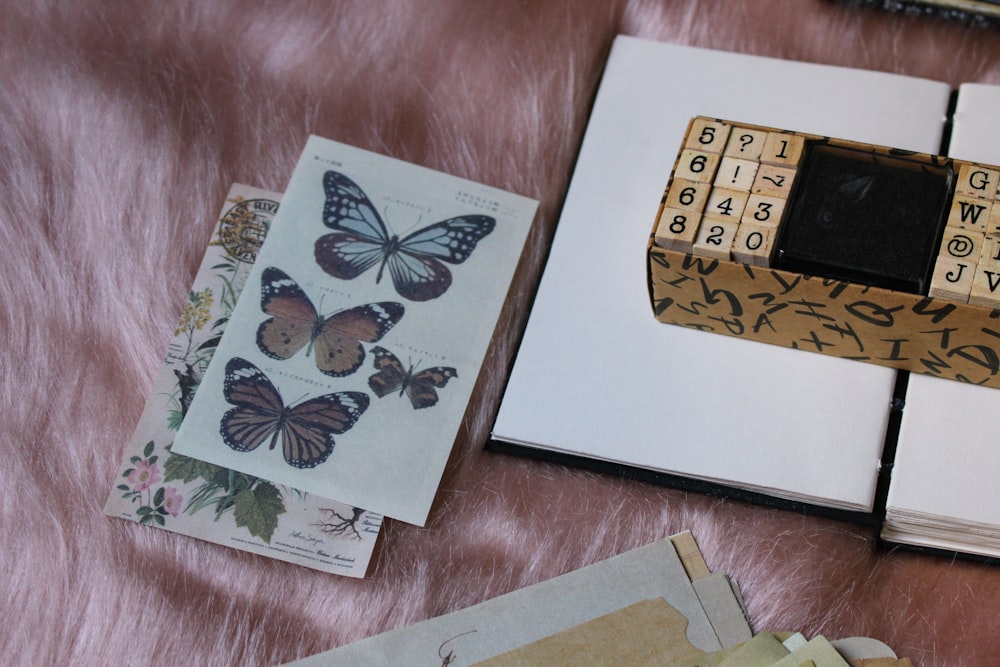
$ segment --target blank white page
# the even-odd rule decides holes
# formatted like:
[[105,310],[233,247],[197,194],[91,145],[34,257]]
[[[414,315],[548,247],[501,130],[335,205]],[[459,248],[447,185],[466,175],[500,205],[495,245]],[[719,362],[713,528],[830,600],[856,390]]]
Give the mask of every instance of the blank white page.
[[[1000,526],[1000,439],[994,426],[1000,410],[1000,390],[960,384],[954,381],[914,374],[910,378],[887,507]],[[1000,135],[995,126],[1000,113],[1000,86],[967,84],[960,87],[949,151],[950,157],[993,165],[1000,164]]]

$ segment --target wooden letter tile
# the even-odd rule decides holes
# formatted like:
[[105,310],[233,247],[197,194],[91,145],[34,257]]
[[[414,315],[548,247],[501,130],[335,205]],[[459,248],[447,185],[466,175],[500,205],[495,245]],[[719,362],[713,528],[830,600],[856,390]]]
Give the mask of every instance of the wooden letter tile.
[[762,164],[758,169],[754,183],[750,191],[756,194],[760,194],[769,196],[787,198],[789,194],[796,172],[794,168],[783,167]]
[[691,252],[694,240],[697,234],[701,213],[674,208],[664,207],[661,211],[654,237],[654,241],[657,246],[682,252]]
[[734,260],[742,263],[760,267],[769,267],[771,262],[777,230],[775,226],[746,223],[741,223],[736,233],[731,252]]
[[769,132],[760,159],[761,163],[790,167],[797,167],[804,149],[804,138],[798,135],[782,132]]
[[786,199],[756,194],[750,194],[745,209],[741,218],[741,223],[748,223],[776,227],[780,224],[786,202]]
[[975,274],[969,298],[970,304],[995,308],[1000,307],[1000,238],[987,236],[983,241],[982,252],[975,270]]
[[986,231],[987,235],[996,235],[1000,236],[1000,201],[998,201],[993,203],[987,223]]
[[748,192],[715,187],[710,192],[705,210],[705,216],[719,219],[728,220],[738,223],[741,218],[749,197]]
[[1000,238],[988,236],[984,240],[981,254],[977,265],[1000,269]]
[[930,296],[939,297],[961,302],[967,302],[972,288],[977,265],[981,256],[985,238],[982,233],[971,230],[946,227],[935,265],[929,291]]
[[666,195],[665,203],[666,207],[699,212],[704,209],[712,186],[708,183],[702,183],[675,178],[672,182]]
[[741,159],[729,156],[723,156],[720,162],[714,182],[716,186],[749,192],[754,182],[758,165],[756,161]]
[[965,195],[960,195],[956,191],[946,224],[951,227],[974,230],[985,233],[991,214],[992,202]]
[[974,279],[975,269],[975,262],[962,261],[953,259],[943,256],[939,256],[936,262],[929,291],[929,297],[943,298],[959,302],[967,302],[969,297]]
[[708,118],[698,117],[693,120],[688,135],[685,148],[718,154],[722,152],[726,146],[731,126],[726,123]]
[[687,149],[682,152],[677,164],[674,176],[681,179],[698,182],[711,183],[714,179],[720,156],[716,154]]
[[975,274],[968,301],[971,304],[995,308],[1000,307],[1000,267],[981,264],[976,267]]
[[739,226],[739,222],[717,219],[705,219],[701,225],[693,247],[694,254],[719,259],[727,260],[731,259],[731,250],[736,233]]
[[760,158],[767,135],[767,131],[753,130],[736,126],[730,133],[730,136],[723,155],[756,161]]
[[995,199],[997,188],[1000,183],[1000,172],[973,164],[962,164],[959,169],[958,177],[955,187],[956,195],[963,195],[991,201]]

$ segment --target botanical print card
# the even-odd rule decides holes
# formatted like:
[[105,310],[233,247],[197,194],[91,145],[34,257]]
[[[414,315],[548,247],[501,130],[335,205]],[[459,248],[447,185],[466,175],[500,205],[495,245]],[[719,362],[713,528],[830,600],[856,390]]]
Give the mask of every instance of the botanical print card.
[[292,177],[278,213],[173,447],[175,452],[415,524],[424,525],[538,204],[533,200],[321,138],[311,137]]
[[126,450],[113,489],[104,509],[106,514],[320,570],[353,577],[365,576],[382,522],[380,515],[176,453],[172,444],[216,347],[279,205],[280,195],[238,184],[231,188],[217,225],[134,434]]

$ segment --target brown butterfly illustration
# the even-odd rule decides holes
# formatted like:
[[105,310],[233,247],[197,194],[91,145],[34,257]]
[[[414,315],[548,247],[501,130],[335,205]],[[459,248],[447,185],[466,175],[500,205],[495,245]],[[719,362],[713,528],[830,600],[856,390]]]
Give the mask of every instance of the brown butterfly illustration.
[[361,392],[340,392],[315,397],[295,405],[285,405],[279,391],[265,374],[250,362],[238,357],[234,357],[227,362],[224,386],[224,398],[235,406],[226,412],[220,423],[220,432],[226,444],[234,450],[244,452],[255,451],[262,443],[269,442],[269,449],[274,449],[280,438],[283,455],[289,465],[302,469],[315,467],[327,460],[335,446],[334,436],[350,430],[369,405],[369,396]]
[[439,400],[436,388],[443,388],[451,378],[457,377],[456,368],[438,366],[414,372],[413,367],[406,369],[395,355],[380,346],[376,346],[371,349],[374,356],[374,367],[378,372],[370,377],[368,383],[373,392],[380,398],[398,390],[401,397],[405,392],[415,410],[434,406]]
[[318,369],[324,374],[337,377],[348,375],[360,368],[366,356],[362,343],[378,342],[404,315],[404,306],[397,302],[381,302],[365,304],[337,312],[327,317],[321,316],[312,302],[298,284],[284,272],[274,267],[266,267],[262,273],[261,284],[261,309],[271,317],[260,324],[257,333],[257,343],[260,350],[269,357],[282,360],[290,358],[305,347],[307,356],[315,349],[315,359]]

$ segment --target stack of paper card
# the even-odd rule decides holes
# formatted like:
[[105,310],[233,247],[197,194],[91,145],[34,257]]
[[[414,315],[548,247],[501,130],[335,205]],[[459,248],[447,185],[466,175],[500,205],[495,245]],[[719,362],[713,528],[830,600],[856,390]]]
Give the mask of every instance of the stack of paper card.
[[687,532],[453,613],[379,635],[289,664],[299,667],[329,667],[342,665],[439,664],[452,666],[519,667],[548,665],[722,667],[749,667],[814,665],[818,667],[909,665],[880,642],[864,638],[830,642],[819,636],[807,641],[802,635],[790,633],[761,633],[753,637],[739,592],[727,575],[710,571],[691,534]]
[[240,186],[231,191],[107,505],[109,514],[332,572],[364,576],[383,515],[420,525],[425,523],[537,207],[533,200],[313,136],[308,142],[279,207],[278,195]]
[[228,195],[217,225],[132,438],[124,454],[115,485],[103,510],[106,514],[322,570],[355,577],[364,577],[382,522],[381,515],[317,496],[293,492],[270,481],[175,453],[172,446],[176,431],[186,414],[202,376],[214,352],[261,244],[279,208],[280,194],[234,184]]

